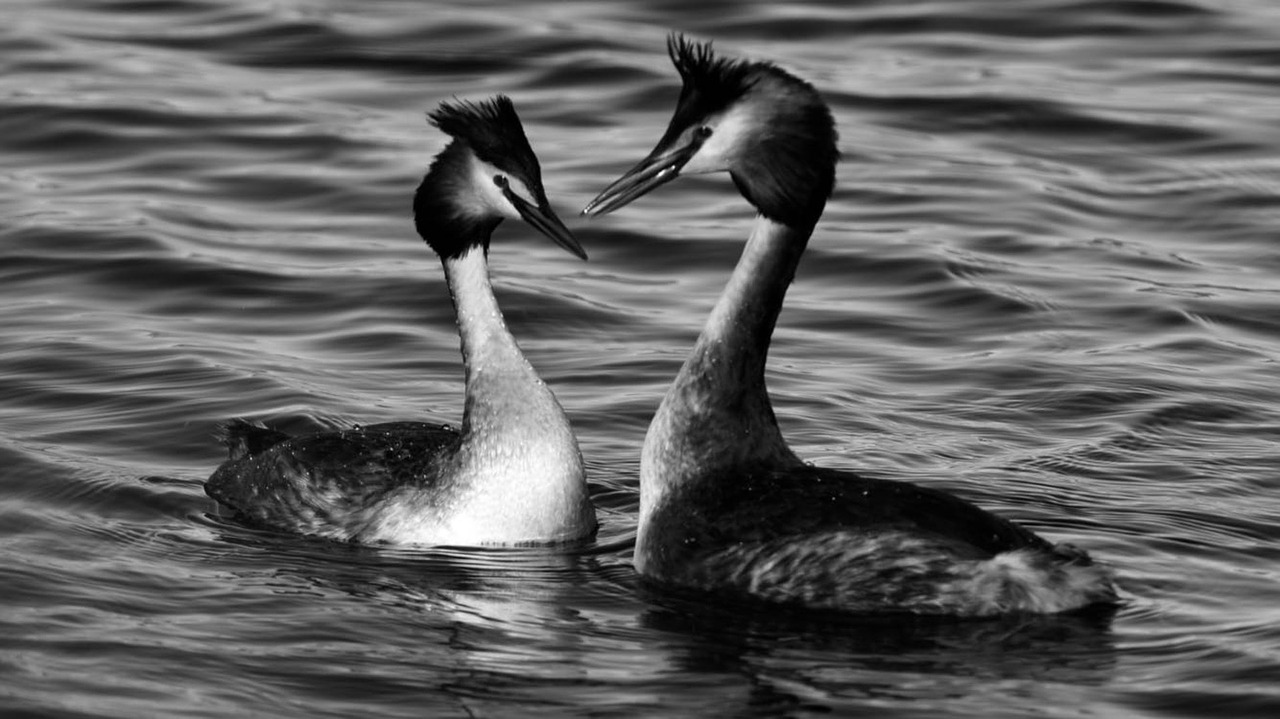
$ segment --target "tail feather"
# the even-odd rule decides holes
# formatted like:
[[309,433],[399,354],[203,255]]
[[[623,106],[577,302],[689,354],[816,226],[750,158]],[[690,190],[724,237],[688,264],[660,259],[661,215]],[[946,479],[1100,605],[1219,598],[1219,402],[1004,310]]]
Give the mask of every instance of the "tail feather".
[[260,453],[290,438],[290,435],[236,418],[221,425],[218,434],[219,441],[228,448],[229,458],[233,461]]
[[1072,545],[1057,545],[1051,555],[1026,549],[1004,552],[982,563],[973,576],[973,593],[981,605],[999,612],[1016,611],[1046,613],[1056,613],[1098,604],[1115,604],[1117,596],[1110,572],[1105,568],[1092,562],[1086,553]]

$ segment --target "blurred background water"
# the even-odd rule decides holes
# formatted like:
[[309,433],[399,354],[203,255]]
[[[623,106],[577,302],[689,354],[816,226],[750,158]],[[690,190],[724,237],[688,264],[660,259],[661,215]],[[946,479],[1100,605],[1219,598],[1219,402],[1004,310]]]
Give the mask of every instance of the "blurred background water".
[[[408,0],[6,0],[0,31],[0,709],[5,717],[688,716],[1280,716],[1280,382],[1280,6],[1270,0],[970,0],[830,2],[412,2]],[[959,623],[757,615],[651,590],[630,569],[637,508],[638,453],[648,419],[724,282],[749,228],[752,212],[725,177],[685,180],[609,217],[585,223],[575,212],[657,141],[679,88],[663,49],[670,29],[713,40],[724,54],[773,60],[814,83],[831,103],[842,134],[838,187],[788,297],[772,351],[769,380],[784,433],[803,458],[953,490],[1057,540],[1077,543],[1116,568],[1127,602],[1114,616]],[[500,93],[515,99],[556,207],[592,255],[582,264],[514,222],[500,227],[491,256],[496,289],[514,334],[575,422],[603,524],[598,540],[574,549],[422,550],[347,547],[247,529],[220,514],[201,484],[224,456],[213,436],[218,422],[241,415],[290,431],[401,419],[459,420],[462,394],[458,340],[438,263],[412,231],[410,195],[444,138],[423,117],[439,101]]]

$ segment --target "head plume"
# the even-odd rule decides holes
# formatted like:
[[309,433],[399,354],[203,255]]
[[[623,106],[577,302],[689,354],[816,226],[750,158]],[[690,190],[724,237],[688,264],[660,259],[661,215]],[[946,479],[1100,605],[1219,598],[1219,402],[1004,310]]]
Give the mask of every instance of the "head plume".
[[478,102],[457,100],[452,103],[445,102],[428,114],[429,122],[455,139],[466,143],[478,158],[521,179],[530,189],[540,194],[543,192],[539,162],[529,143],[512,101],[506,95],[498,95],[491,99]]
[[745,61],[715,57],[711,42],[699,43],[689,40],[682,35],[674,33],[668,37],[668,54],[684,82],[676,111],[684,110],[689,116],[700,115],[704,116],[725,110],[753,87],[752,64]]

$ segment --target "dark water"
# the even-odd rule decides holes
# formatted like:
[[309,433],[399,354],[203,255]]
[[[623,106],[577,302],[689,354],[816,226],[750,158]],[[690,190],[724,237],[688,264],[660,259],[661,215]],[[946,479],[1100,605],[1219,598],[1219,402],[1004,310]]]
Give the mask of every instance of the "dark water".
[[[846,715],[890,717],[1280,716],[1280,242],[1280,6],[1270,0],[501,3],[9,0],[0,29],[0,708],[4,717]],[[647,422],[734,262],[752,214],[724,177],[685,181],[601,221],[573,217],[595,192],[649,149],[663,128],[678,85],[662,49],[669,28],[712,39],[727,53],[772,59],[817,84],[833,106],[842,134],[839,185],[779,321],[769,379],[785,434],[804,458],[954,490],[1058,540],[1080,544],[1116,568],[1127,604],[1112,617],[935,624],[756,614],[653,592],[636,581],[629,564],[637,509],[638,452]],[[598,541],[579,549],[425,550],[350,548],[248,530],[220,517],[200,485],[223,456],[212,436],[218,421],[244,415],[290,430],[402,419],[458,421],[462,367],[440,266],[411,231],[409,196],[442,138],[423,118],[443,98],[512,95],[542,162],[548,192],[593,257],[582,264],[520,226],[501,227],[492,255],[496,287],[515,335],[576,423],[603,523]]]

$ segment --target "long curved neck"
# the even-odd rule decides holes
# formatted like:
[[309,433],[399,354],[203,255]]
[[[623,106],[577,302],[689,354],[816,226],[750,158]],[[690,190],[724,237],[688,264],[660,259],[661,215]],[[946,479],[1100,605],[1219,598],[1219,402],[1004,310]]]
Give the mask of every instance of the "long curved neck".
[[780,433],[766,389],[764,375],[769,344],[786,292],[813,229],[797,230],[758,216],[744,251],[694,347],[663,400],[647,432],[641,467],[642,514],[655,505],[665,490],[695,476],[745,463],[788,464],[799,461],[786,445]]
[[520,350],[506,325],[492,288],[484,249],[476,246],[443,261],[445,274],[455,308],[465,370],[466,400],[463,419],[463,436],[508,425],[525,414],[512,409],[534,402],[540,405],[552,404],[558,412],[558,405]]
[[581,456],[567,417],[559,403],[524,356],[507,328],[491,286],[484,248],[474,247],[442,262],[455,307],[465,368],[466,396],[462,426],[462,447],[458,454],[459,476],[475,478],[474,484],[491,488],[494,503],[509,503],[527,496],[529,502],[550,502],[548,486],[564,484],[564,477],[582,478]]
[[[480,543],[524,541],[532,537],[549,542],[583,536],[595,527],[594,511],[589,503],[581,455],[568,419],[558,402],[530,365],[507,328],[491,286],[484,247],[477,243],[443,259],[444,271],[454,305],[465,368],[465,403],[460,440],[441,468],[436,489],[449,491],[448,510],[440,519],[444,528],[434,528],[425,535],[435,541],[433,531],[451,542]],[[439,513],[438,497],[423,502],[421,514]]]

